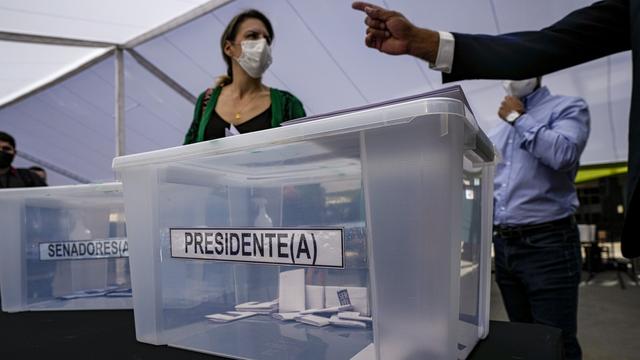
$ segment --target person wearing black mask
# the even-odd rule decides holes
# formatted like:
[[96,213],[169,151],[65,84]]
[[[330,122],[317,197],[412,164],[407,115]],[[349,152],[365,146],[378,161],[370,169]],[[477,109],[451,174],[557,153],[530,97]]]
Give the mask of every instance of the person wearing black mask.
[[15,140],[12,136],[5,132],[0,131],[0,188],[13,188],[24,187],[47,186],[44,180],[39,176],[28,169],[15,168],[11,166],[16,153],[16,145]]

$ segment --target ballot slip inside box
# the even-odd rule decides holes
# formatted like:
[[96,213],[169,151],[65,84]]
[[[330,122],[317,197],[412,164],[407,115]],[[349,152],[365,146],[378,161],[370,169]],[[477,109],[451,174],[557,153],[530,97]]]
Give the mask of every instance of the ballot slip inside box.
[[[137,340],[233,358],[274,360],[283,358],[326,359],[363,359],[370,355],[383,359],[422,358],[435,359],[465,359],[479,340],[488,334],[492,184],[494,161],[493,146],[477,124],[460,87],[453,87],[426,94],[297,120],[272,129],[222,138],[190,145],[114,158],[113,166],[123,182],[128,235],[137,241],[130,243]],[[240,339],[250,339],[250,346]]]

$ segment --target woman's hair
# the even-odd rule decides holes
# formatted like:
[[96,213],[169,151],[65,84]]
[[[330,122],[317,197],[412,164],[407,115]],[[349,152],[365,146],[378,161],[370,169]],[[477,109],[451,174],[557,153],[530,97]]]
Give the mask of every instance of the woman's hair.
[[241,24],[248,19],[256,19],[262,22],[265,26],[268,32],[271,42],[274,38],[274,33],[270,20],[261,12],[254,9],[250,9],[236,15],[229,23],[226,28],[221,37],[220,44],[223,58],[227,66],[227,74],[219,77],[216,82],[216,86],[223,86],[232,82],[233,75],[230,56],[227,55],[224,50],[226,41],[234,42]]

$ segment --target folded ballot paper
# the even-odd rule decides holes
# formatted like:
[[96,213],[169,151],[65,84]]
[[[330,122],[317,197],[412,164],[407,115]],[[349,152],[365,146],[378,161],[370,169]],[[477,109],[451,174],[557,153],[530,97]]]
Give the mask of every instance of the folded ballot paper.
[[225,128],[225,137],[233,136],[235,135],[239,135],[240,133],[238,129],[232,124],[230,124],[229,128]]
[[346,311],[348,312],[340,312],[336,315],[339,319],[348,320],[361,321],[368,322],[372,322],[372,317],[363,316],[358,312],[352,312]]
[[348,305],[343,305],[337,306],[318,309],[308,309],[300,312],[301,315],[313,314],[328,313],[335,313],[347,311],[352,309],[352,305],[350,304],[346,304]]
[[228,312],[208,315],[204,316],[208,319],[215,322],[220,322],[224,323],[242,319],[257,315],[257,313],[253,312],[229,311]]
[[237,311],[244,312],[254,312],[260,314],[270,314],[278,310],[278,303],[280,302],[276,299],[268,302],[248,302],[236,305],[235,308]]
[[205,317],[210,320],[216,322],[222,322],[224,323],[242,319],[261,314],[270,314],[278,310],[278,299],[267,302],[248,302],[236,305],[235,307],[236,311],[229,311],[222,313],[207,315]]
[[109,291],[104,295],[107,297],[132,297],[132,289],[130,288],[119,288],[121,289],[116,289]]
[[305,310],[305,269],[298,269],[296,270],[284,271],[279,274],[279,308],[280,312],[296,312]]
[[70,294],[59,296],[56,298],[63,300],[69,300],[83,298],[89,298],[105,296],[108,297],[132,297],[131,288],[120,288],[116,286],[111,286],[101,289],[89,289],[77,291]]
[[302,315],[295,318],[295,321],[306,324],[321,327],[329,325],[330,323],[329,319],[321,316],[313,315]]
[[329,320],[330,324],[332,325],[344,327],[361,328],[366,328],[367,326],[365,322],[352,320],[347,320],[339,318],[337,315],[333,315]]
[[[305,285],[305,274],[304,269],[296,269],[279,273],[279,301],[274,300],[278,310],[273,310],[271,316],[275,319],[283,321],[295,321],[306,324],[320,327],[330,325],[357,328],[366,328],[368,323],[372,322],[372,318],[367,316],[369,312],[367,287],[345,287],[310,285]],[[251,302],[236,306],[236,310],[243,311],[264,311],[268,313],[271,308],[270,303],[261,303]]]
[[278,320],[286,321],[290,321],[295,320],[295,318],[300,316],[300,313],[298,312],[290,312],[286,313],[274,313],[273,312],[272,317]]

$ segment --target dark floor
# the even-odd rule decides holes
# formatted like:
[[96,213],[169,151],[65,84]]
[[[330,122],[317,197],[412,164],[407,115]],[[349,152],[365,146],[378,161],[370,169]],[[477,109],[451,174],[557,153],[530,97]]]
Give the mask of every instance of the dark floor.
[[[623,273],[620,277],[624,283],[626,289],[622,289],[618,275],[615,270],[607,270],[596,274],[594,278],[587,284],[584,280],[588,278],[588,273],[583,273],[583,281],[580,287],[578,318],[578,337],[582,347],[585,360],[607,360],[611,359],[622,360],[635,360],[640,359],[640,287],[633,282],[630,277]],[[491,320],[508,320],[496,283],[492,280]]]
[[[162,346],[158,347],[136,342],[133,325],[133,315],[131,311],[114,311],[112,312],[96,312],[95,318],[87,318],[84,312],[54,312],[47,317],[45,313],[31,312],[15,314],[0,313],[0,359],[16,359],[25,358],[26,353],[39,357],[59,355],[67,359],[130,359],[134,360],[167,358],[176,359],[214,359],[203,355]],[[597,273],[589,283],[583,282],[580,288],[579,323],[578,336],[582,346],[585,360],[608,359],[625,360],[640,360],[640,287],[625,274],[618,274],[614,269]],[[503,305],[496,284],[492,281],[491,320],[507,320]],[[494,326],[494,337],[498,336],[500,329]],[[588,279],[587,274],[583,272],[583,279]],[[621,280],[624,285],[624,290],[620,285]]]

